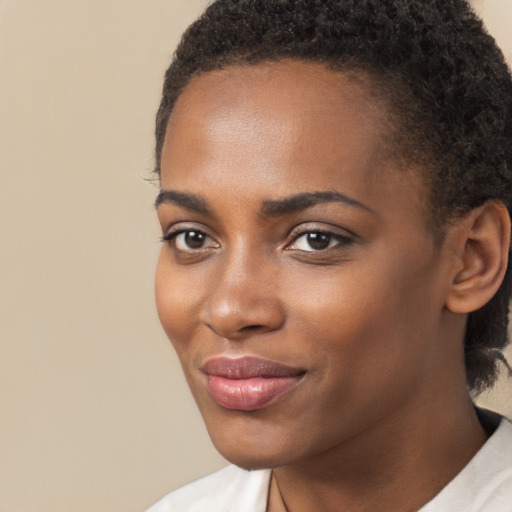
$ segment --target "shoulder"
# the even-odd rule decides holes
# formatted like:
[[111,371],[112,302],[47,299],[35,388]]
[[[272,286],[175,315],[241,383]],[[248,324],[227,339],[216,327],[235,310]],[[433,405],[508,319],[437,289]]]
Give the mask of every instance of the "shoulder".
[[169,494],[145,512],[265,512],[270,476],[270,470],[247,471],[232,465],[185,486]]
[[496,430],[481,449],[455,479],[446,486],[431,502],[421,509],[421,512],[443,512],[447,510],[456,510],[462,512],[510,512],[512,508],[512,424],[503,417]]

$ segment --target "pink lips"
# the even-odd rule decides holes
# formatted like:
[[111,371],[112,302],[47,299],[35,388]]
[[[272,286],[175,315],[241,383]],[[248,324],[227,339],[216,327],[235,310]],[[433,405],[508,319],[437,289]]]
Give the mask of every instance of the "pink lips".
[[208,360],[201,369],[207,376],[208,389],[213,399],[221,406],[227,409],[246,411],[252,411],[263,408],[272,401],[299,383],[305,372],[300,369],[294,368],[267,360],[249,356],[238,358],[221,357]]

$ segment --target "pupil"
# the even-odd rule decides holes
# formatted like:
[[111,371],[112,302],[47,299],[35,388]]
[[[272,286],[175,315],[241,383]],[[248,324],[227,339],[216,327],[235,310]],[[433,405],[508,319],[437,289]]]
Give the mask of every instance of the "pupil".
[[192,249],[198,249],[202,247],[204,242],[205,236],[203,233],[192,231],[190,231],[185,234],[185,241],[188,247]]
[[310,247],[317,250],[321,250],[327,248],[330,242],[330,236],[322,233],[309,233],[307,240]]

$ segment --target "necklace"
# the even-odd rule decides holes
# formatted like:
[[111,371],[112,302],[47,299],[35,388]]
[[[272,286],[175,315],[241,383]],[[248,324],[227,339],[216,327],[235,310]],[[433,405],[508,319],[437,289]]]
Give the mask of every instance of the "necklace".
[[272,472],[271,478],[271,482],[269,488],[269,499],[268,501],[267,512],[290,512],[283,498],[274,472]]

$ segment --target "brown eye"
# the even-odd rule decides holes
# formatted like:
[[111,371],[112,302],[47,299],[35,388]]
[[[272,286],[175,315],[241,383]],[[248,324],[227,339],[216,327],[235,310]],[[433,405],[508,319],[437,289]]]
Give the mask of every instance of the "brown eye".
[[315,250],[319,250],[326,249],[329,245],[331,240],[331,236],[323,233],[309,233],[306,237],[308,246]]
[[288,249],[297,250],[307,252],[316,252],[328,249],[335,246],[349,244],[352,240],[348,237],[347,237],[333,233],[318,231],[309,231],[303,233],[295,238],[295,239],[288,247]]
[[172,242],[176,250],[183,252],[190,252],[199,251],[203,249],[214,248],[218,246],[213,239],[205,233],[201,231],[192,229],[170,234],[163,239]]
[[[182,234],[183,242],[186,247],[192,249],[198,249],[202,248],[205,242],[206,238],[206,234],[196,231],[188,231]],[[177,242],[182,237],[178,236],[177,238]]]

